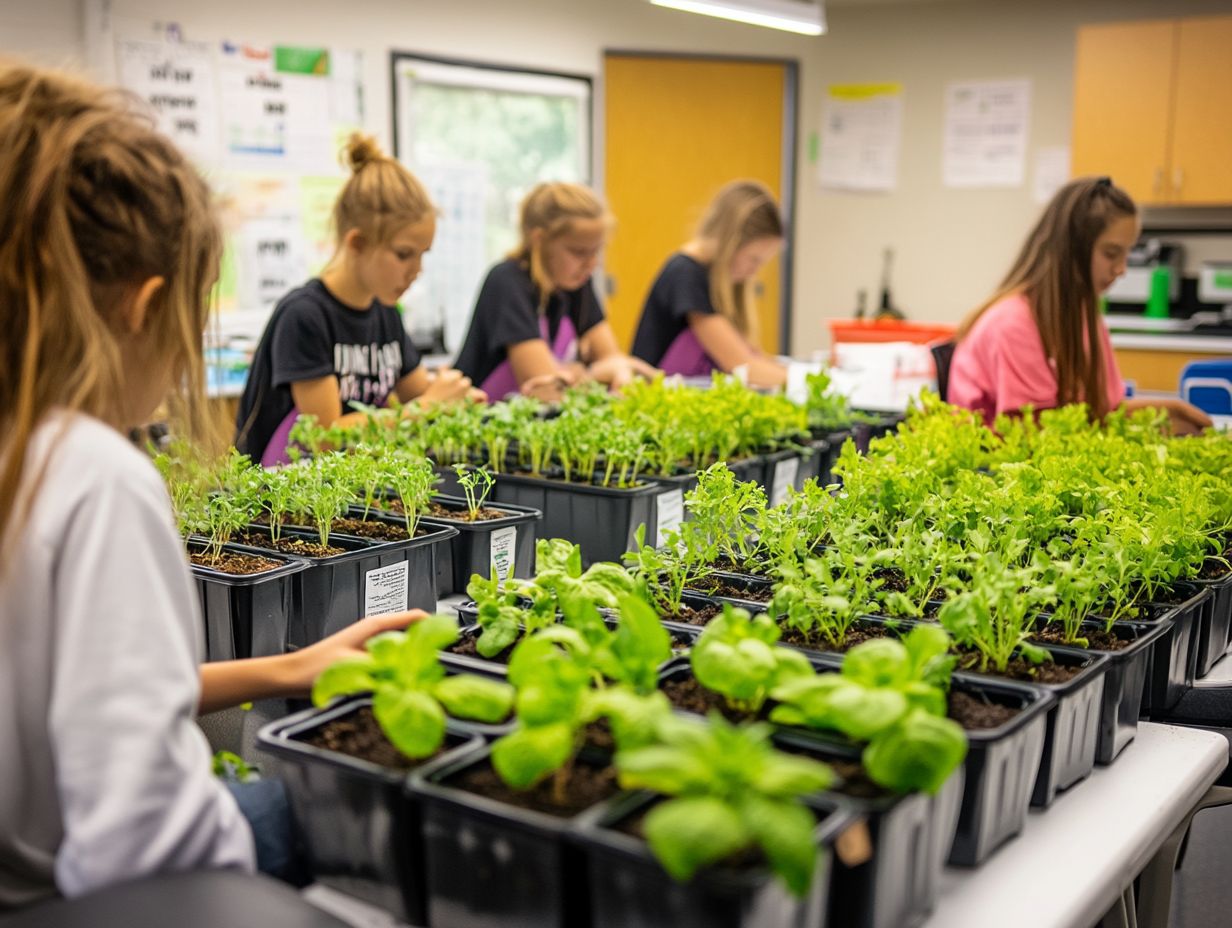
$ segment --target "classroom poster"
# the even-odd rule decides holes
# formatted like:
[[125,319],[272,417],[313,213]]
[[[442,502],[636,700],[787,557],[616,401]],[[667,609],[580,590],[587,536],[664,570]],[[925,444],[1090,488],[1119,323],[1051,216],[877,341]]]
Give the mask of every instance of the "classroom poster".
[[219,123],[212,54],[208,43],[133,39],[116,42],[116,61],[119,83],[133,92],[149,104],[156,116],[158,128],[197,163],[209,165],[216,162],[218,155]]
[[955,82],[946,87],[943,165],[944,186],[958,188],[980,188],[1021,187],[1024,183],[1031,94],[1030,80]]
[[829,189],[889,192],[897,187],[902,115],[902,87],[898,83],[830,85],[823,111],[819,172],[821,187]]

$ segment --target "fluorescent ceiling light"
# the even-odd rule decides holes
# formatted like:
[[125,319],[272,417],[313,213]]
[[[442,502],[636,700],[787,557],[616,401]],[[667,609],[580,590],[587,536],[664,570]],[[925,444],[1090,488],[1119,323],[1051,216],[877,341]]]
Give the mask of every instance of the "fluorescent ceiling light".
[[825,31],[825,20],[820,0],[813,2],[809,0],[650,0],[654,5],[808,35],[822,35]]

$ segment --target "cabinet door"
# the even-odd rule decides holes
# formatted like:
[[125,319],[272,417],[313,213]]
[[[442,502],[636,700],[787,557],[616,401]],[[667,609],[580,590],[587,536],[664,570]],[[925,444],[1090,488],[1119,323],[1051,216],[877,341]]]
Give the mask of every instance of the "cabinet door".
[[1173,199],[1181,204],[1219,205],[1232,203],[1232,16],[1185,18],[1180,25],[1171,182]]
[[1170,112],[1174,74],[1174,57],[1179,25],[1175,19],[1088,26],[1078,29],[1075,75],[1074,119],[1072,141],[1073,176],[1108,175],[1140,203],[1166,203],[1167,199]]

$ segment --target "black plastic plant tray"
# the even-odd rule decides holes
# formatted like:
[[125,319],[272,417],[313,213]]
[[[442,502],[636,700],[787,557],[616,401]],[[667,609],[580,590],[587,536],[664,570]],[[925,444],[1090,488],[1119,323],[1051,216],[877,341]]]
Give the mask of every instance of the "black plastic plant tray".
[[[419,804],[404,789],[408,771],[389,769],[361,759],[310,745],[301,739],[305,734],[371,703],[370,696],[352,697],[320,709],[309,709],[267,725],[258,734],[258,749],[271,756],[271,767],[284,783],[315,881],[373,904],[414,926],[427,924],[424,872],[425,867]],[[446,744],[453,748],[478,745],[483,742],[449,722]]]
[[[287,651],[289,627],[293,612],[294,575],[308,567],[304,561],[272,552],[265,552],[260,555],[281,565],[258,574],[240,575],[230,574],[201,565],[192,565],[192,573],[201,605],[204,625],[207,662],[283,654]],[[188,543],[190,550],[204,550],[206,542],[191,539]],[[248,554],[253,551],[224,545],[222,550]]]
[[827,901],[831,884],[832,844],[839,833],[850,824],[851,815],[823,797],[815,803],[821,818],[814,835],[820,848],[809,893],[802,900],[793,896],[764,868],[740,870],[718,866],[701,871],[685,884],[670,878],[642,840],[610,826],[639,813],[657,800],[653,794],[627,792],[602,810],[579,818],[577,831],[585,847],[590,888],[590,928],[780,928],[822,928],[826,925]]

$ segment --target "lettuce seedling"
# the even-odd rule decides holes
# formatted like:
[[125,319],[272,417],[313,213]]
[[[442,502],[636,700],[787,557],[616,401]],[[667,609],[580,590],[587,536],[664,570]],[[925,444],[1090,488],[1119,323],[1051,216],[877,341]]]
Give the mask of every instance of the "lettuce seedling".
[[624,559],[634,577],[644,584],[664,617],[670,619],[680,614],[686,589],[693,588],[713,572],[710,562],[713,558],[713,549],[709,547],[706,537],[694,522],[682,522],[679,527],[664,533],[665,545],[659,549],[645,543],[646,525],[639,525],[635,537],[635,549],[625,554]]
[[661,722],[659,744],[619,751],[614,759],[623,788],[650,790],[672,798],[655,805],[645,816],[643,830],[650,848],[665,869],[677,881],[688,881],[698,870],[752,847],[762,850],[771,868],[798,897],[807,894],[816,869],[815,816],[799,799],[828,787],[834,781],[831,769],[817,760],[779,753],[770,746],[770,727],[764,723],[735,728],[714,712],[705,723],[672,717]]
[[467,593],[477,606],[477,621],[482,631],[476,642],[476,649],[484,658],[492,658],[517,641],[523,632],[531,632],[556,622],[557,606],[555,596],[531,583],[524,584],[511,581],[504,589],[494,570],[488,579],[474,573],[467,587]]
[[782,582],[776,587],[771,607],[782,623],[800,633],[806,641],[823,643],[837,649],[845,642],[848,631],[857,618],[871,611],[874,594],[884,581],[874,576],[874,567],[870,559],[830,548],[821,557],[808,559],[802,570],[784,563],[776,568]]
[[1048,651],[1028,642],[1039,612],[1054,602],[1055,590],[1042,583],[1037,569],[1004,567],[994,555],[980,560],[973,571],[970,588],[952,596],[941,607],[937,620],[953,637],[957,645],[977,651],[979,671],[987,672],[989,666],[1004,674],[1011,659],[1017,654],[1035,665],[1049,659]]
[[740,482],[724,463],[718,463],[698,473],[698,485],[685,496],[685,505],[697,529],[717,547],[719,554],[726,557],[736,566],[745,566],[754,550],[752,535],[758,515],[767,507],[766,491],[754,482]]
[[955,658],[949,654],[950,640],[945,631],[935,625],[919,625],[901,641],[889,638],[870,640],[850,649],[839,672],[795,677],[774,688],[770,697],[779,703],[771,712],[771,721],[785,725],[838,731],[854,740],[867,743],[861,761],[873,782],[898,792],[917,790],[935,793],[965,757],[968,742],[960,726],[946,718],[948,685]]
[[644,744],[653,737],[660,719],[671,715],[666,698],[656,691],[643,695],[628,687],[601,688],[603,678],[602,657],[578,629],[555,624],[523,639],[516,647],[509,664],[508,679],[516,688],[517,728],[492,744],[492,766],[508,786],[525,791],[552,775],[552,791],[558,802],[565,799],[575,757],[584,743],[586,725],[606,717],[618,747]]
[[749,612],[725,603],[722,613],[708,623],[689,654],[693,675],[704,688],[723,696],[730,708],[753,714],[759,713],[770,691],[792,679],[814,676],[811,665],[801,652],[775,645],[782,633],[776,623],[765,614],[750,616]]
[[469,520],[475,520],[495,482],[490,472],[485,467],[469,468],[461,464],[455,464],[453,468],[466,499]]
[[343,659],[325,669],[314,683],[312,697],[315,705],[322,706],[338,696],[364,692],[373,693],[373,713],[381,729],[398,750],[412,759],[427,757],[439,750],[445,735],[446,715],[488,723],[499,723],[509,715],[515,698],[512,686],[467,674],[448,676],[439,660],[439,650],[457,641],[458,629],[455,618],[437,614],[412,623],[404,632],[386,632],[368,639],[364,656]]

